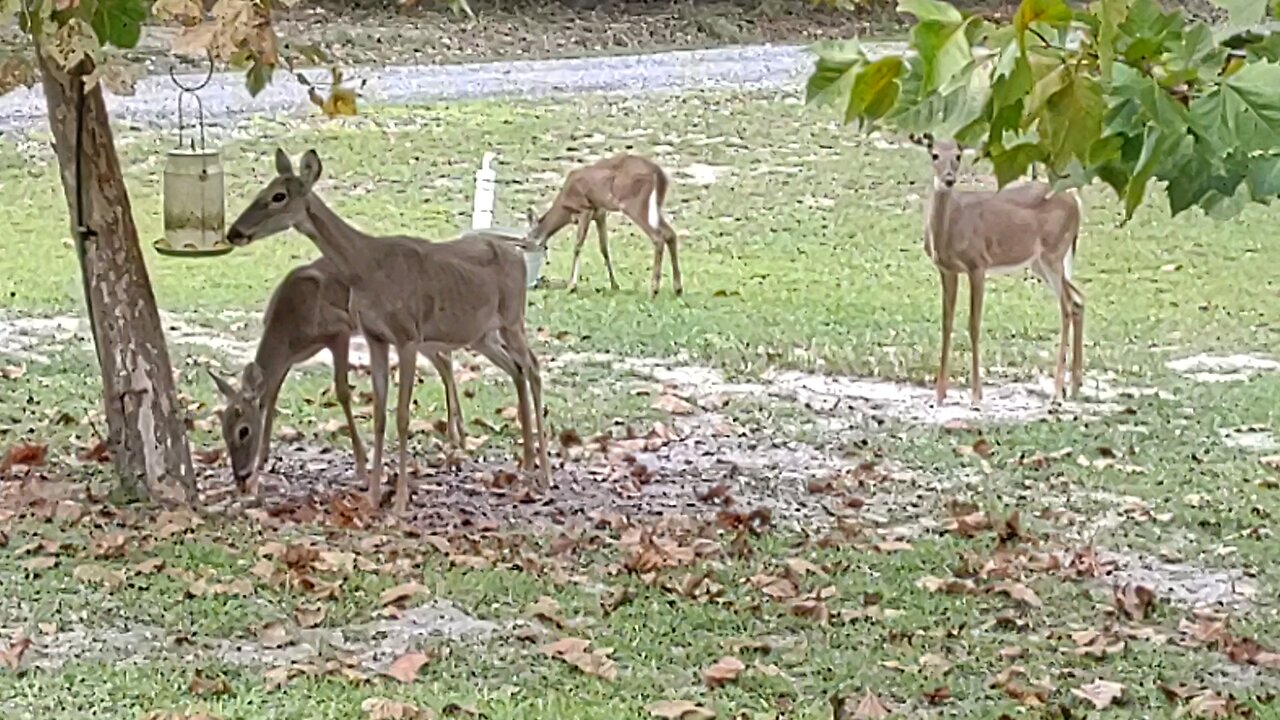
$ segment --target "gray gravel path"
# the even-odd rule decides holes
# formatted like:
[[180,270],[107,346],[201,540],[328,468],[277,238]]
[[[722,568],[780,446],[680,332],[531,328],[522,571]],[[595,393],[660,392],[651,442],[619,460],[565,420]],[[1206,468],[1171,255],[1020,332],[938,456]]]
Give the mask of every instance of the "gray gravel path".
[[[494,97],[530,97],[598,92],[648,93],[712,89],[766,89],[799,88],[813,61],[802,46],[770,46],[766,45],[640,55],[529,61],[513,61],[452,65],[369,68],[350,71],[352,76],[369,80],[361,93],[366,102],[403,104]],[[277,115],[301,111],[309,107],[303,87],[283,73],[258,98],[248,96],[241,73],[217,73],[200,95],[205,108],[207,124],[216,125],[254,114]],[[133,126],[167,128],[175,125],[176,92],[167,75],[142,78],[133,96],[107,98],[115,122]],[[46,127],[45,102],[38,86],[32,90],[20,89],[0,98],[0,131],[21,131]],[[871,50],[901,49],[901,44],[885,43]],[[203,76],[180,76],[186,82],[198,81]],[[323,80],[323,70],[307,76]]]

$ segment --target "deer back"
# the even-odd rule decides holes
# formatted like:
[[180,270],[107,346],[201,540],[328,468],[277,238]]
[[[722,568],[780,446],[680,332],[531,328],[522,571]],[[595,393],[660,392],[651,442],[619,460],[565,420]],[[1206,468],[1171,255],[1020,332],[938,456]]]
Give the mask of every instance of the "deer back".
[[997,273],[1013,271],[1027,266],[1039,259],[1060,260],[1073,245],[1079,226],[1079,206],[1072,195],[1054,192],[1045,184],[1028,182],[1010,186],[998,192],[980,191],[953,191],[950,195],[950,207],[934,213],[933,237],[939,262],[952,271],[963,272],[984,269]]

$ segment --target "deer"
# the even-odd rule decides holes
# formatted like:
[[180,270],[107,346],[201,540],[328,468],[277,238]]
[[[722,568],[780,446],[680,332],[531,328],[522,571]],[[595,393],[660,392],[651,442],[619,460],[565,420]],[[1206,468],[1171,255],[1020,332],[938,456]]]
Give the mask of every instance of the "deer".
[[935,390],[938,407],[945,402],[948,375],[947,370],[959,275],[967,276],[970,288],[971,404],[978,408],[982,401],[979,342],[986,276],[1013,273],[1028,268],[1044,281],[1059,303],[1061,328],[1054,379],[1054,404],[1063,400],[1068,346],[1072,345],[1071,374],[1072,396],[1078,395],[1082,382],[1083,360],[1084,295],[1072,281],[1072,270],[1081,222],[1082,204],[1077,191],[1056,192],[1048,184],[1036,181],[1015,182],[995,191],[959,190],[954,188],[964,149],[953,139],[936,140],[929,135],[911,136],[911,140],[929,150],[933,172],[933,187],[925,206],[923,249],[939,271],[942,294],[942,341]]
[[655,298],[660,286],[664,250],[669,253],[674,294],[680,296],[683,292],[676,233],[664,216],[664,204],[669,181],[661,167],[648,158],[630,154],[620,154],[571,170],[549,209],[539,217],[531,207],[527,212],[529,227],[525,240],[528,245],[545,248],[550,238],[572,222],[577,222],[577,233],[567,291],[575,292],[578,284],[581,255],[590,226],[594,222],[597,231],[600,252],[606,266],[611,289],[616,292],[619,288],[608,246],[606,220],[608,212],[620,212],[649,237],[655,249],[648,297]]
[[389,348],[394,346],[399,357],[396,425],[399,442],[393,512],[404,515],[409,499],[407,450],[410,412],[416,365],[407,359],[466,348],[481,354],[510,376],[516,391],[523,446],[519,469],[534,471],[534,425],[537,433],[537,454],[542,473],[534,479],[543,489],[551,483],[544,419],[540,365],[528,342],[525,327],[526,265],[516,245],[497,233],[470,233],[464,238],[434,243],[406,235],[376,236],[362,232],[338,216],[313,189],[324,168],[314,148],[302,154],[297,173],[283,148],[275,153],[276,176],[253,198],[227,231],[227,241],[238,248],[293,228],[311,241],[334,266],[338,277],[350,290],[349,307],[356,326],[368,343],[374,400],[374,452],[367,490],[370,505],[380,508],[389,372]]
[[[357,331],[348,309],[350,290],[338,277],[337,267],[324,257],[289,271],[271,295],[264,313],[262,334],[254,357],[242,370],[238,387],[211,370],[207,371],[226,403],[219,413],[221,431],[234,480],[241,493],[247,492],[251,479],[268,458],[279,391],[291,369],[327,348],[332,358],[335,395],[342,408],[353,447],[357,481],[366,482],[366,458],[353,415],[348,377],[350,337]],[[465,436],[449,354],[438,353],[428,356],[444,383],[447,409],[447,442],[462,448]]]

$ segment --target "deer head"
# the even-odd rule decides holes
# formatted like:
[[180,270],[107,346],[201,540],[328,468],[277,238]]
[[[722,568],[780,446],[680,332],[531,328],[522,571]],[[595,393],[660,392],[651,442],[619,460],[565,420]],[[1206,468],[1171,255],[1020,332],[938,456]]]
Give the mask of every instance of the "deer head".
[[221,430],[234,479],[243,492],[256,469],[257,458],[261,441],[263,411],[262,396],[264,381],[262,370],[255,362],[250,362],[243,371],[238,389],[225,379],[210,370],[208,372],[225,401],[225,407],[220,412]]
[[297,225],[306,219],[307,199],[314,184],[322,173],[322,164],[314,149],[306,151],[300,160],[300,172],[295,174],[292,164],[283,149],[277,149],[275,159],[277,175],[255,197],[248,206],[233,223],[227,233],[227,241],[238,247],[277,234]]
[[929,151],[934,174],[934,189],[951,189],[955,184],[963,156],[964,148],[956,141],[949,139],[935,141],[932,136],[927,134],[923,136],[911,135],[912,141],[925,147]]

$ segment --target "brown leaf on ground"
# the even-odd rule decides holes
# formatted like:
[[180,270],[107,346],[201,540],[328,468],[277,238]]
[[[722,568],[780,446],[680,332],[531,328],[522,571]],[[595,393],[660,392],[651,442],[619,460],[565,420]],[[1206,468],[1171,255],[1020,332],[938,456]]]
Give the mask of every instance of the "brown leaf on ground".
[[1113,589],[1113,602],[1116,608],[1127,618],[1133,621],[1139,621],[1144,620],[1155,603],[1156,597],[1154,590],[1144,585],[1130,582]]
[[851,717],[854,720],[878,720],[890,717],[890,711],[884,704],[875,694],[868,690],[855,708]]
[[222,677],[211,678],[204,676],[198,669],[190,682],[188,689],[191,694],[198,696],[211,696],[224,695],[230,693],[231,688],[227,680]]
[[898,540],[888,540],[876,543],[873,547],[879,552],[884,553],[888,553],[904,551],[910,551],[913,547],[909,542]]
[[193,450],[192,454],[194,459],[199,463],[205,465],[215,465],[222,459],[222,448],[218,447]]
[[75,580],[81,582],[101,585],[109,591],[114,591],[123,585],[127,579],[124,570],[114,570],[100,565],[90,564],[85,564],[75,567],[72,574]]
[[266,648],[271,649],[282,647],[294,642],[287,630],[281,623],[270,623],[262,628],[258,636],[261,645]]
[[406,653],[395,660],[385,674],[403,683],[411,683],[415,681],[422,666],[430,661],[430,657],[423,653]]
[[951,700],[952,696],[947,686],[942,686],[925,692],[923,696],[926,702],[931,705],[941,705]]
[[86,449],[77,456],[81,461],[88,462],[106,463],[110,461],[110,453],[107,445],[103,440],[98,440],[94,445]]
[[22,442],[11,447],[7,452],[4,458],[0,463],[0,472],[8,472],[17,466],[32,467],[44,465],[46,461],[48,447],[45,443]]
[[710,687],[715,688],[735,680],[745,668],[745,664],[740,660],[731,656],[725,656],[703,671],[704,682]]
[[715,712],[689,701],[682,700],[668,701],[655,702],[645,707],[652,716],[668,720],[713,720],[716,716]]
[[674,415],[688,415],[693,413],[697,409],[691,403],[673,394],[664,394],[655,400],[652,407]]
[[442,709],[442,714],[446,717],[467,717],[480,718],[484,716],[476,706],[468,704],[448,703]]
[[943,525],[947,530],[962,536],[972,538],[990,529],[992,524],[985,512],[977,511],[967,514],[954,516]]
[[272,691],[283,687],[287,684],[291,674],[290,668],[286,667],[277,667],[266,671],[264,674],[265,686],[268,691]]
[[32,640],[24,635],[20,634],[10,643],[8,648],[0,652],[0,667],[10,671],[16,671],[20,665],[23,656],[27,650],[32,644]]
[[436,716],[428,709],[423,709],[410,703],[379,697],[373,697],[365,699],[361,704],[361,710],[366,713],[368,720],[430,720]]
[[576,667],[583,672],[610,681],[617,679],[617,670],[616,665],[604,652],[588,650],[591,641],[575,638],[564,638],[553,643],[542,647],[541,651],[548,656],[559,659]]
[[58,558],[54,556],[39,556],[22,561],[20,564],[24,569],[35,571],[45,570],[53,568],[58,562]]
[[1042,607],[1043,603],[1036,593],[1030,588],[1024,584],[1011,582],[995,584],[990,591],[1004,594],[1028,606],[1037,608]]
[[1237,716],[1248,717],[1239,713],[1241,709],[1233,699],[1219,695],[1211,690],[1205,690],[1188,700],[1183,710],[1186,715],[1192,718],[1211,720],[1218,720]]
[[548,596],[542,596],[526,610],[528,615],[542,621],[547,622],[558,628],[564,629],[568,622],[563,618],[560,604],[555,599]]
[[304,628],[312,628],[321,624],[326,617],[327,611],[323,605],[305,604],[295,608],[294,615],[296,621],[299,627]]
[[136,574],[141,575],[146,575],[153,574],[163,569],[165,563],[162,558],[152,558],[139,562],[132,567],[132,571]]
[[1100,679],[1079,688],[1072,689],[1072,694],[1092,704],[1094,708],[1099,710],[1108,708],[1117,700],[1121,698],[1125,690],[1125,685]]
[[417,582],[408,582],[388,589],[382,592],[380,596],[380,604],[384,606],[399,604],[416,596],[429,597],[430,591],[424,586]]
[[755,575],[748,581],[766,595],[775,600],[785,600],[794,599],[798,594],[798,590],[793,582],[785,578],[768,575]]
[[939,578],[931,576],[925,576],[916,581],[916,586],[929,592],[938,592],[961,595],[966,594],[973,594],[977,592],[976,586],[972,581],[954,578],[950,579]]

